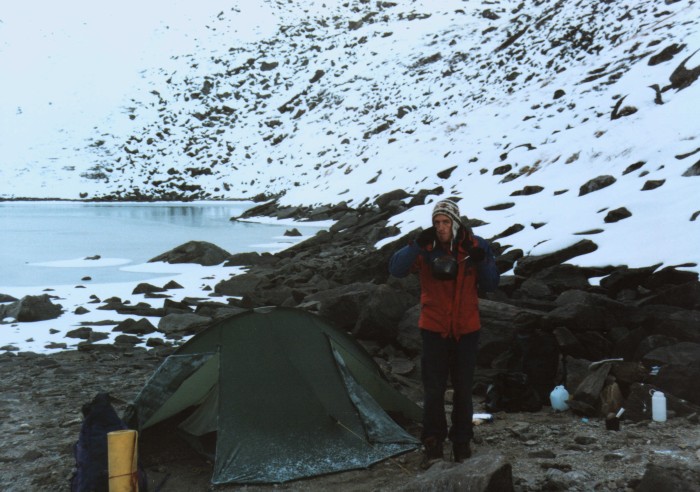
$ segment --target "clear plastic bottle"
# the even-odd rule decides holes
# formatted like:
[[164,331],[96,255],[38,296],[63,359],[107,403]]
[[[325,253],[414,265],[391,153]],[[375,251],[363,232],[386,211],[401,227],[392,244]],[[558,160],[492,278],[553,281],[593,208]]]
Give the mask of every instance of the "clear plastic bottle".
[[665,396],[663,392],[657,391],[652,390],[652,420],[659,422],[665,422],[667,417],[666,406],[666,400]]

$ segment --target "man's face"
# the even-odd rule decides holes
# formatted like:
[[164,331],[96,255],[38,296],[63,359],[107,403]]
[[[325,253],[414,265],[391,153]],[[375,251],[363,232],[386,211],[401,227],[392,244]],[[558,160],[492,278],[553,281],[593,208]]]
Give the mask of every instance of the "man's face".
[[441,214],[437,214],[433,219],[433,225],[435,228],[438,241],[442,243],[449,243],[452,239],[452,220],[448,216]]

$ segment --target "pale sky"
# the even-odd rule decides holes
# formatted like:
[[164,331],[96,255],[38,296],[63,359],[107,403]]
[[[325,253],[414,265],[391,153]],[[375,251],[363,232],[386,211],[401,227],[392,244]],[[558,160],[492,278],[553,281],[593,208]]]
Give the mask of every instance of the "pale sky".
[[139,84],[140,71],[165,67],[170,56],[192,52],[196,46],[215,48],[224,34],[206,28],[219,12],[234,10],[239,15],[229,17],[237,20],[239,24],[226,35],[229,43],[237,38],[244,41],[269,34],[275,28],[275,19],[270,10],[256,1],[202,0],[196,3],[180,0],[159,0],[110,2],[83,0],[69,0],[59,2],[30,0],[21,2],[6,2],[0,14],[0,122],[0,148],[5,156],[14,155],[23,158],[34,152],[41,156],[42,141],[47,145],[60,133],[69,146],[73,139],[84,136],[114,109],[124,103]]

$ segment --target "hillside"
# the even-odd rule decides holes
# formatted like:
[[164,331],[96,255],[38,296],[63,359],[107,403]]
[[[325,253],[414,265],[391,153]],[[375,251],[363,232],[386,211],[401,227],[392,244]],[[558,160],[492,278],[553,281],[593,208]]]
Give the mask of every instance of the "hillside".
[[[639,266],[660,262],[697,268],[698,204],[695,197],[700,166],[699,82],[700,70],[700,8],[695,0],[658,2],[516,1],[375,2],[361,1],[327,1],[322,9],[313,2],[268,2],[279,24],[275,36],[241,46],[224,42],[242,19],[235,9],[218,13],[208,28],[222,40],[220,49],[185,54],[163,63],[164,68],[146,73],[140,99],[133,98],[114,119],[111,127],[100,128],[87,148],[95,154],[89,170],[72,165],[50,171],[51,180],[66,183],[62,198],[113,199],[219,199],[275,197],[281,205],[317,205],[342,202],[357,208],[392,190],[438,189],[463,199],[462,212],[485,223],[478,232],[485,237],[510,236],[507,241],[531,254],[545,252],[587,236],[610,245],[580,260],[589,264],[622,263]],[[395,216],[392,223],[407,230],[420,226],[427,213],[421,206]],[[662,237],[680,238],[678,247],[661,253],[646,239],[652,229]],[[55,196],[55,187],[33,194]]]

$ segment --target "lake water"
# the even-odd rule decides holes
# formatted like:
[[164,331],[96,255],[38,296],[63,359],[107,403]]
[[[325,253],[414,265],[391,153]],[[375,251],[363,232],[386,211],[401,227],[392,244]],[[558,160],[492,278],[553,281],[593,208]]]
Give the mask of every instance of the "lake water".
[[[297,242],[298,238],[285,237],[284,232],[295,226],[304,236],[315,235],[320,226],[310,226],[251,223],[230,221],[231,217],[238,216],[254,204],[250,202],[149,203],[20,202],[0,202],[0,286],[47,286],[79,283],[83,277],[88,276],[96,283],[135,281],[154,277],[153,273],[125,271],[121,267],[141,264],[180,245],[193,240],[210,242],[232,253],[252,251],[273,252]],[[102,259],[91,263],[82,260],[99,255]]]

